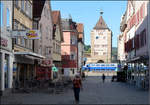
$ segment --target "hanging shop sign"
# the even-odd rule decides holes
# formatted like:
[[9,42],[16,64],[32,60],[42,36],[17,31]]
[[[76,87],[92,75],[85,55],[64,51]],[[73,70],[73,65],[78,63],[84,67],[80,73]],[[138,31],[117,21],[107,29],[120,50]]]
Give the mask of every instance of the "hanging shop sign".
[[40,63],[41,66],[51,66],[52,65],[51,60],[42,60]]
[[29,39],[39,39],[41,37],[38,36],[39,34],[38,30],[34,31],[36,30],[29,30],[28,32],[27,30],[26,37]]
[[12,31],[12,37],[14,38],[19,37],[23,37],[27,39],[40,39],[41,34],[40,34],[39,30],[14,30],[16,31]]
[[12,42],[11,38],[10,38],[6,36],[4,37],[0,37],[0,48],[10,51],[12,50]]
[[52,71],[54,72],[58,72],[58,69],[54,66],[53,68],[52,66]]
[[8,40],[4,38],[0,37],[1,41],[1,46],[6,47],[8,46]]

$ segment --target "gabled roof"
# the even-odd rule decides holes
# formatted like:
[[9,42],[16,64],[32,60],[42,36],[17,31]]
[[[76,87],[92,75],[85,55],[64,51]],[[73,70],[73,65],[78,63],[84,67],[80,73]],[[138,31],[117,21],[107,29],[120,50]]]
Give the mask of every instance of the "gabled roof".
[[41,17],[41,14],[46,0],[33,0],[33,18],[37,18]]
[[100,29],[109,29],[107,26],[107,25],[104,20],[102,16],[100,16],[100,17],[94,28],[95,29],[99,30]]
[[84,31],[83,28],[83,24],[81,23],[77,23],[77,31],[81,33]]
[[52,11],[52,16],[53,24],[58,24],[58,23],[60,16],[60,11]]
[[82,23],[77,23],[77,30],[79,34],[78,37],[79,39],[83,39],[84,35],[83,37],[84,32],[84,28]]
[[59,25],[60,27],[59,26],[60,33],[61,41],[64,41],[62,30],[61,19],[61,15],[60,11],[52,11],[52,17],[53,25],[56,24],[54,25]]

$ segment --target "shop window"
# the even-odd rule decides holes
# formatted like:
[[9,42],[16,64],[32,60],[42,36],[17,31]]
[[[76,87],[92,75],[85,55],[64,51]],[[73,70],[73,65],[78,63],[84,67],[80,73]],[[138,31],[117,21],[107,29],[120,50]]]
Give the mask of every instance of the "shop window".
[[3,25],[3,4],[4,3],[0,2],[0,9],[1,7],[0,12],[0,27],[4,26]]
[[8,8],[7,9],[7,26],[10,26],[10,12]]

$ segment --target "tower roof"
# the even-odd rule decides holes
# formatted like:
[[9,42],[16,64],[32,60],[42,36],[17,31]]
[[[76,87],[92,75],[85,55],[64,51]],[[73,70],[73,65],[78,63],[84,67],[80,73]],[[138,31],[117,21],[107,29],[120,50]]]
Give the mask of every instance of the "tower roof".
[[94,28],[94,29],[98,29],[96,30],[101,29],[109,29],[102,16],[100,16],[100,17]]

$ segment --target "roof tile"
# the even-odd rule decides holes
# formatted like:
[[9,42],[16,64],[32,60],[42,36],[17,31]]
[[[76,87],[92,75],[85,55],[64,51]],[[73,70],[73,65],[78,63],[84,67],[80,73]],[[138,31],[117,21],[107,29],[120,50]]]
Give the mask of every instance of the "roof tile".
[[57,24],[59,20],[60,12],[61,11],[52,11],[52,16],[53,24]]
[[107,26],[107,25],[104,20],[102,16],[100,16],[100,18],[94,28],[95,29],[109,29]]

